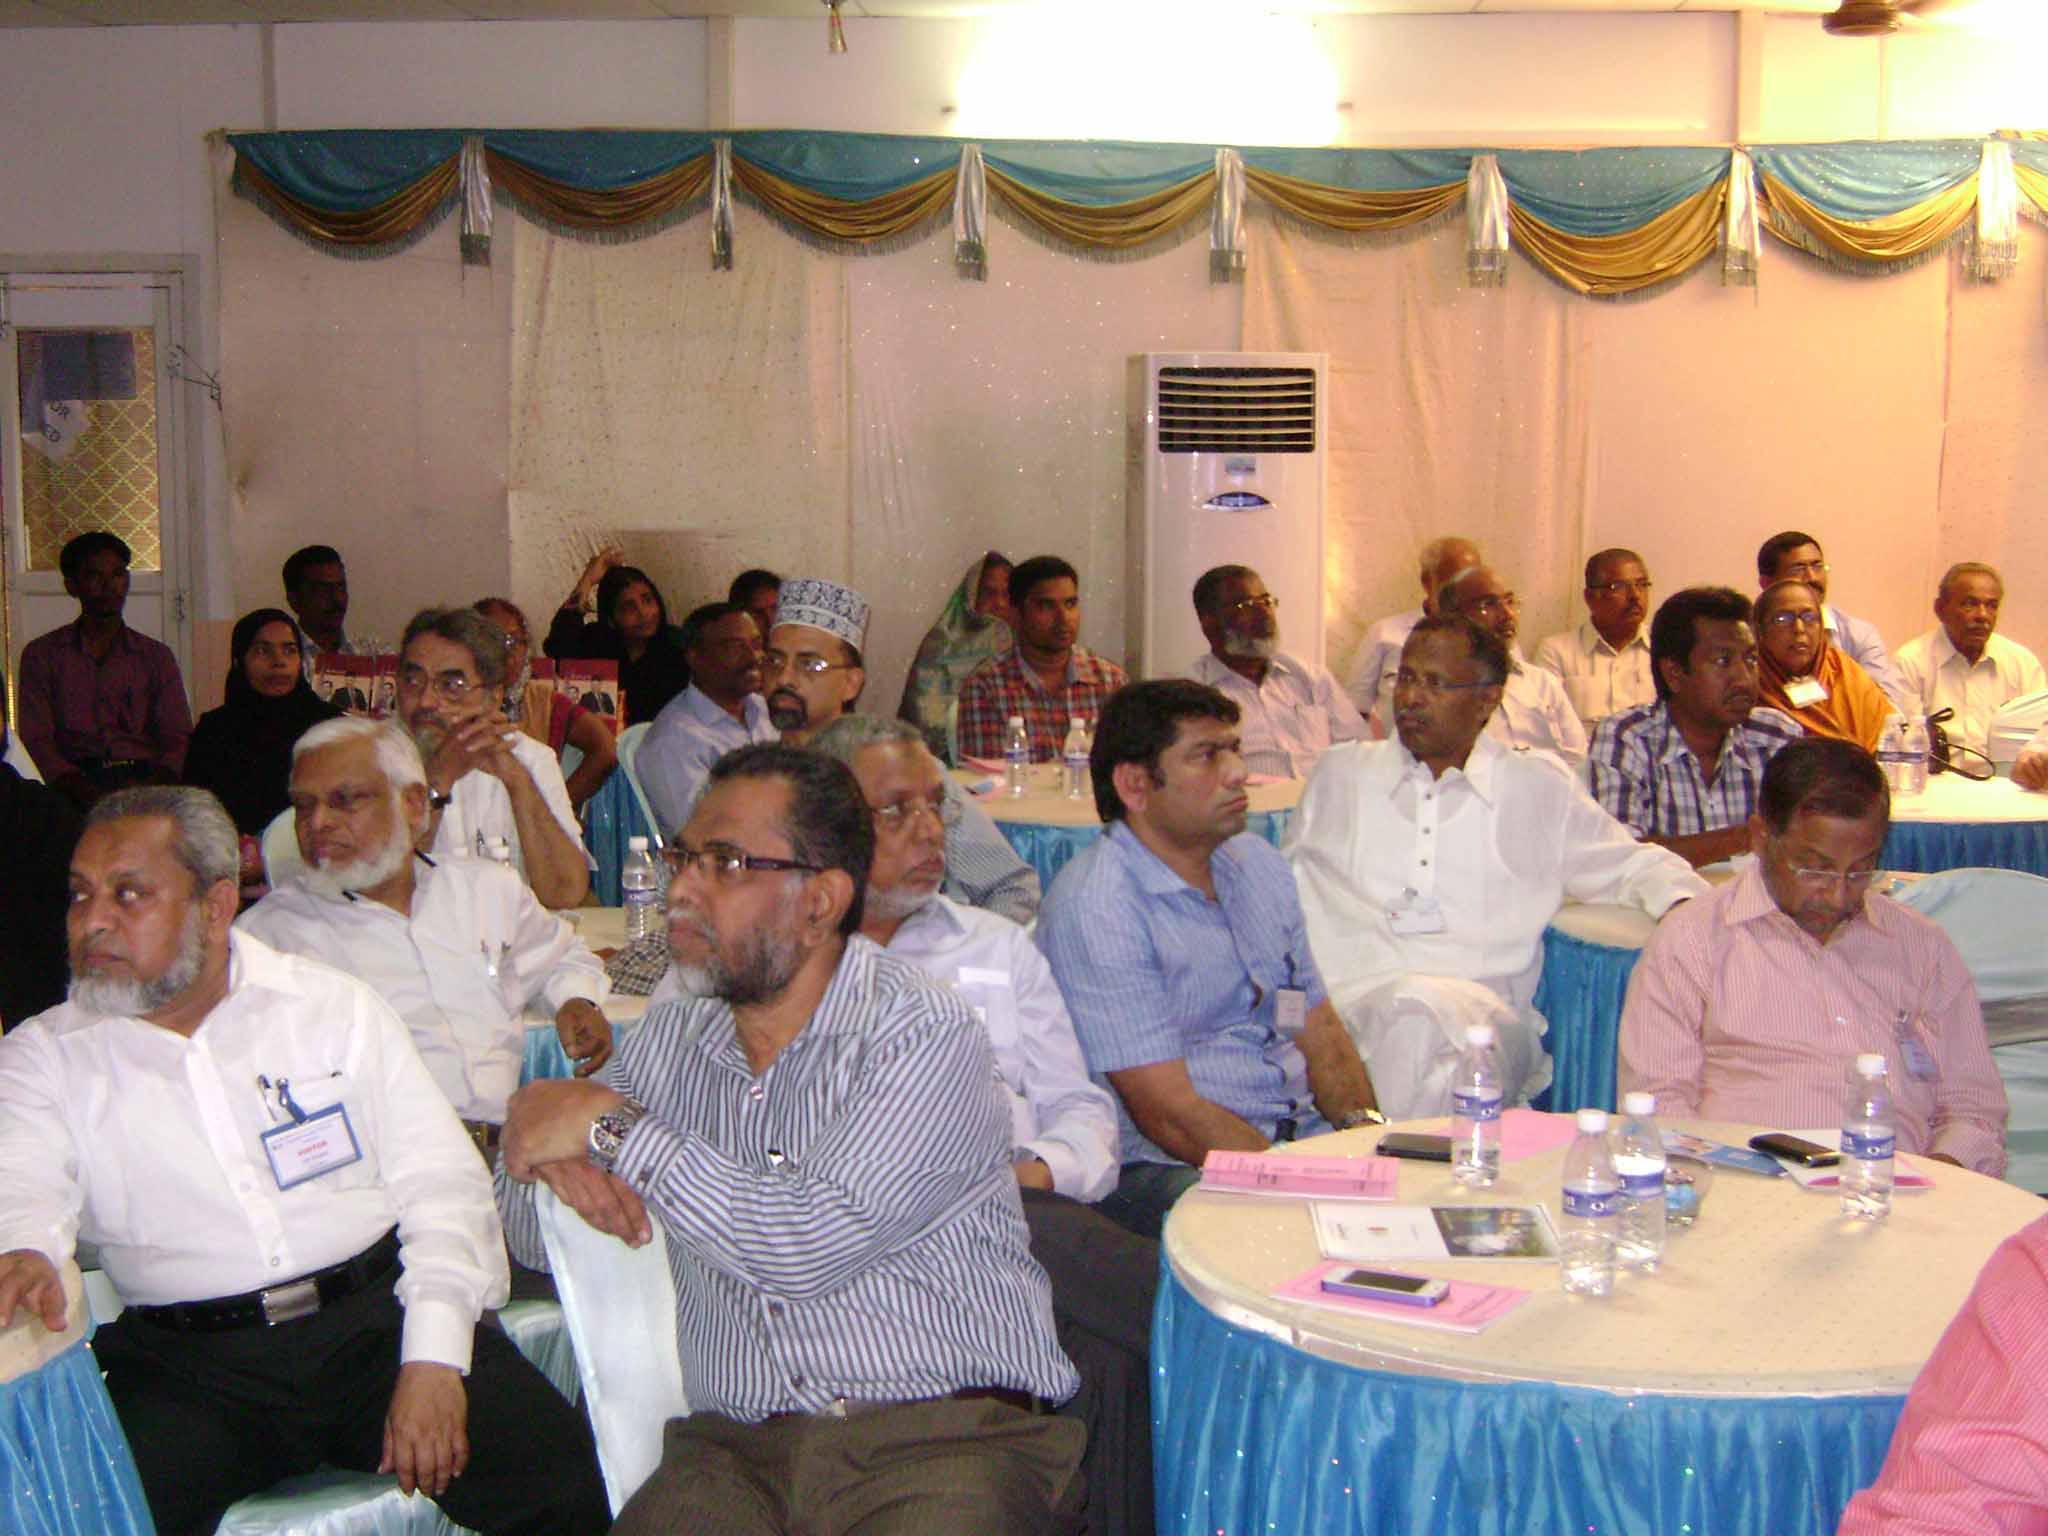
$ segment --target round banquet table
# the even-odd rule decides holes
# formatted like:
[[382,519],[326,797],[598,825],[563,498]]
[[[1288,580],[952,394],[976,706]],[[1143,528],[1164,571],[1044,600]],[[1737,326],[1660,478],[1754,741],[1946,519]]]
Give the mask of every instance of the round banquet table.
[[[552,1021],[534,1019],[526,1026],[520,1083],[541,1079],[573,1077],[573,1066],[561,1044]],[[623,907],[583,907],[558,913],[576,926],[580,938],[590,949],[616,949],[625,943],[625,916]],[[614,993],[603,1003],[603,1012],[613,1026],[615,1048],[636,1025],[648,1006],[646,997]]]
[[2048,794],[2026,791],[2006,777],[1976,783],[1945,772],[1930,778],[1926,790],[1917,796],[1895,796],[1891,803],[1891,826],[1881,859],[1885,869],[1929,873],[1968,867],[2002,868],[2048,877]]
[[[954,776],[999,828],[1018,854],[1037,871],[1043,889],[1049,889],[1055,876],[1070,859],[1102,835],[1102,825],[1092,798],[1072,799],[1062,793],[1063,768],[1051,762],[1031,767],[1024,796],[1012,797],[1001,791],[1002,774],[956,768]],[[1305,787],[1305,781],[1262,778],[1248,785],[1249,811],[1247,829],[1278,847]],[[973,793],[977,786],[994,785],[991,793]]]
[[1553,1082],[1536,1101],[1538,1107],[1563,1112],[1585,1107],[1615,1108],[1618,1028],[1630,976],[1655,925],[1640,909],[1615,905],[1568,903],[1556,914],[1543,937],[1543,972],[1532,1004],[1549,1025],[1546,1042],[1553,1059]]
[[[1887,1223],[1846,1222],[1834,1196],[1802,1191],[1792,1182],[1718,1170],[1695,1228],[1674,1233],[1657,1275],[1621,1277],[1606,1300],[1565,1295],[1554,1263],[1404,1260],[1393,1268],[1529,1289],[1529,1300],[1476,1336],[1379,1322],[1272,1298],[1271,1290],[1319,1262],[1305,1201],[1190,1192],[1169,1214],[1153,1333],[1155,1459],[1160,1532],[1431,1533],[1635,1532],[1799,1536],[1831,1534],[1848,1499],[1879,1472],[1905,1393],[1993,1248],[2041,1213],[2040,1199],[1974,1173],[1915,1159],[1936,1183],[1931,1192],[1900,1196]],[[1544,1202],[1555,1222],[1563,1148],[1511,1163],[1480,1203]],[[1404,1204],[1456,1200],[1447,1165],[1403,1162],[1399,1181]],[[1304,1142],[1295,1150],[1365,1155],[1380,1133],[1363,1129]],[[1686,1128],[1737,1145],[1754,1129],[1688,1121]]]

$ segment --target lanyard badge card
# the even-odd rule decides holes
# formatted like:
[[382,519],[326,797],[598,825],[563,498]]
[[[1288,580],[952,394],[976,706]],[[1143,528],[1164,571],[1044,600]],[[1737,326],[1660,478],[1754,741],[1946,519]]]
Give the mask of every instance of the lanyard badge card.
[[258,1083],[266,1096],[274,1092],[278,1105],[291,1119],[262,1133],[261,1139],[279,1189],[285,1191],[324,1174],[360,1161],[362,1154],[344,1105],[339,1102],[308,1114],[291,1096],[289,1080],[281,1077],[273,1085],[268,1078],[259,1076]]
[[1910,1076],[1919,1082],[1932,1082],[1938,1079],[1939,1069],[1928,1049],[1920,1037],[1908,1012],[1902,1008],[1897,1014],[1895,1032],[1901,1058]]

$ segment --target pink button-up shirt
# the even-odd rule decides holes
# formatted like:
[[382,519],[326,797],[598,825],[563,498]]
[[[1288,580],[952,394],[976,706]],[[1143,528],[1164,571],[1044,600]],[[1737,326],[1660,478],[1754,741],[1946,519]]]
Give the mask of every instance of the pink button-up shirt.
[[2048,1529],[2048,1330],[2040,1325],[2048,1300],[2048,1216],[2011,1236],[1995,1251],[1911,1390],[1880,1477],[1850,1502],[1838,1536],[1944,1536],[1965,1531],[1977,1536],[2019,1536]]
[[[1950,1155],[1964,1166],[1996,1177],[2003,1169],[2007,1100],[1990,1054],[1975,987],[1955,946],[1934,922],[1882,896],[1870,895],[1862,912],[1821,946],[1777,908],[1756,866],[1732,883],[1669,913],[1653,935],[1631,979],[1620,1028],[1619,1087],[1654,1092],[1660,1113],[1795,1129],[1839,1125],[1848,1065],[1858,1053],[1880,1052],[1890,1061],[1901,1151]],[[1902,1011],[1936,1069],[1931,1081],[1915,1077],[1903,1059],[1897,1022]]]

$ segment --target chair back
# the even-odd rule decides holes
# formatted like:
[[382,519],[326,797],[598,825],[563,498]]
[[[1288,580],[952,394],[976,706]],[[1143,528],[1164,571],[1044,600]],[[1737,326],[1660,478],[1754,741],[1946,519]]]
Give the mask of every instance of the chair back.
[[2043,950],[2040,935],[2048,929],[2048,879],[2020,872],[1990,868],[1966,868],[1940,872],[1904,884],[1893,898],[1937,922],[1957,947],[1976,984],[1992,1045],[1999,1046],[2048,1038],[2048,951]]
[[279,813],[266,827],[259,841],[267,885],[276,888],[303,873],[305,868],[296,839],[294,812],[289,808]]
[[624,729],[619,735],[616,745],[618,763],[625,776],[645,826],[653,832],[652,846],[663,847],[676,828],[662,829],[647,798],[637,772],[637,756],[651,723],[643,721]]
[[653,1222],[653,1239],[638,1250],[594,1229],[542,1184],[534,1191],[544,1243],[570,1335],[613,1511],[618,1513],[661,1460],[665,1423],[687,1413],[676,1339],[676,1299],[660,1222]]

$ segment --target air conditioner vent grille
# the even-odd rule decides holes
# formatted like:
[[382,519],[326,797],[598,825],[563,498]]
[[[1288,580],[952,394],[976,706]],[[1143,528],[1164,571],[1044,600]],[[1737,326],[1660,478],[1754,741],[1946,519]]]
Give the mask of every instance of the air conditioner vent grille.
[[1160,368],[1156,397],[1157,449],[1163,453],[1310,453],[1316,451],[1316,375],[1313,369],[1276,367],[1181,367]]

